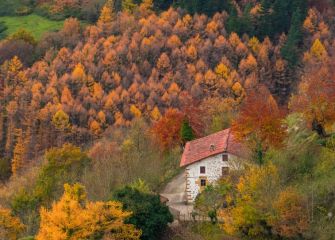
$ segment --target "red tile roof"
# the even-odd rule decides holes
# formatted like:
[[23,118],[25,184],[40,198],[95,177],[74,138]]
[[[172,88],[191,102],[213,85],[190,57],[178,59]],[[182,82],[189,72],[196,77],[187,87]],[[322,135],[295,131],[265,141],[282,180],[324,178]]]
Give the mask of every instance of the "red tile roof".
[[216,133],[187,143],[186,144],[181,160],[180,167],[183,167],[194,163],[202,160],[211,156],[223,153],[229,153],[243,158],[247,156],[246,153],[246,149],[241,143],[237,142],[232,133],[230,129],[227,129]]

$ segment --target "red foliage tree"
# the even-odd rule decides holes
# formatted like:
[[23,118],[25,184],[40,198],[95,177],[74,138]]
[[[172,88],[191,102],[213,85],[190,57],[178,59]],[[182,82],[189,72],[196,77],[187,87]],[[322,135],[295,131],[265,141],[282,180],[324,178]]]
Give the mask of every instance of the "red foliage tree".
[[174,109],[169,108],[166,112],[162,118],[156,123],[154,125],[152,129],[152,131],[157,140],[161,146],[164,150],[168,149],[181,143],[180,132],[181,126],[184,118],[184,114],[179,111],[175,109]]
[[259,86],[258,88],[249,92],[245,101],[241,108],[238,118],[232,123],[232,129],[236,137],[241,140],[247,140],[253,149],[256,149],[262,151],[266,150],[269,146],[280,147],[285,134],[285,129],[282,122],[284,115],[284,111],[279,108],[275,100],[268,90],[265,86]]

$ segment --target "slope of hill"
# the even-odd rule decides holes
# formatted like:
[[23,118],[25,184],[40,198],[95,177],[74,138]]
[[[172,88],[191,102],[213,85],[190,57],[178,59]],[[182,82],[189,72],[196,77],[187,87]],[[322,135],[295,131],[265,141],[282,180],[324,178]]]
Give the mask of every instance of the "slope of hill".
[[[9,135],[13,135],[12,129],[23,129],[24,133],[30,132],[31,136],[36,142],[28,152],[32,153],[53,145],[58,141],[55,135],[62,134],[64,139],[71,139],[79,145],[98,135],[107,127],[113,125],[128,125],[131,119],[140,114],[148,119],[154,119],[169,108],[180,108],[187,95],[211,108],[215,107],[213,101],[222,101],[222,108],[234,109],[243,99],[247,89],[251,89],[260,83],[267,85],[278,98],[284,101],[290,93],[291,84],[297,77],[282,57],[280,50],[286,40],[283,35],[278,44],[272,42],[267,38],[262,42],[255,37],[245,36],[241,38],[235,33],[228,34],[225,28],[227,13],[217,13],[212,19],[202,15],[189,16],[172,9],[159,15],[151,13],[149,9],[143,9],[139,16],[133,16],[126,12],[121,13],[114,17],[107,10],[103,12],[97,26],[91,26],[82,31],[78,21],[71,19],[66,22],[63,31],[49,35],[40,41],[40,46],[46,49],[59,49],[59,51],[49,51],[45,57],[26,70],[22,68],[18,59],[10,61],[8,66],[15,65],[15,71],[11,74],[4,67],[2,73],[5,79],[10,78],[19,85],[12,85],[6,80],[5,90],[8,113],[13,111],[8,107],[15,103],[14,114],[3,120],[8,130],[3,133],[2,146],[7,146],[4,155],[11,158],[14,145]],[[23,126],[16,116],[24,116],[31,121]],[[59,133],[56,121],[67,121]],[[71,126],[69,131],[62,132],[67,126]],[[23,98],[20,94],[27,96]]]
[[[68,17],[59,31],[46,33],[37,41],[26,31],[21,31],[0,42],[0,180],[5,184],[0,189],[0,204],[9,209],[0,208],[0,215],[13,222],[26,224],[26,229],[19,224],[15,227],[0,224],[0,231],[15,236],[33,234],[39,239],[65,229],[49,230],[50,218],[62,222],[57,213],[65,214],[60,208],[70,202],[69,208],[74,216],[86,216],[96,228],[92,230],[79,223],[84,229],[77,236],[86,231],[94,239],[114,239],[110,228],[115,222],[106,222],[108,229],[96,223],[96,216],[111,216],[104,206],[117,207],[119,203],[103,202],[91,202],[113,200],[113,193],[120,192],[119,198],[134,205],[132,210],[128,205],[114,216],[133,234],[132,239],[139,239],[140,233],[124,219],[131,216],[129,209],[134,212],[136,227],[152,233],[160,222],[140,218],[146,214],[163,214],[164,226],[172,219],[153,192],[178,172],[178,161],[185,142],[231,126],[238,140],[244,142],[253,153],[244,170],[219,183],[218,187],[205,189],[195,209],[209,215],[214,223],[218,213],[228,220],[208,230],[221,236],[221,231],[239,237],[258,239],[332,239],[334,202],[334,138],[335,108],[333,7],[307,8],[308,2],[315,7],[315,2],[299,0],[230,1],[216,9],[202,1],[176,1],[186,9],[176,8],[156,12],[152,1],[146,0],[141,4],[127,0],[106,2],[96,24],[83,26],[78,19]],[[77,15],[70,6],[83,7],[80,1],[43,1],[47,9],[64,17]],[[204,3],[209,15],[195,13]],[[163,211],[151,213],[152,204]],[[141,199],[150,199],[142,210]],[[36,14],[20,18],[36,19]],[[96,14],[100,11],[100,2],[95,8]],[[74,222],[82,223],[80,218],[73,218]]]

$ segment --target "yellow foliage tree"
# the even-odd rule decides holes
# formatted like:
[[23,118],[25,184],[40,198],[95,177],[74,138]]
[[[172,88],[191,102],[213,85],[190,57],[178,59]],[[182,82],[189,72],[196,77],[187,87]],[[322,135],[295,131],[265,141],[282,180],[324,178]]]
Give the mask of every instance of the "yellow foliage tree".
[[229,75],[230,70],[229,69],[225,64],[221,63],[215,68],[215,72],[220,78],[227,79]]
[[248,45],[251,49],[253,52],[253,53],[257,54],[259,51],[260,47],[260,43],[257,37],[253,37],[249,40]]
[[234,96],[240,97],[245,94],[245,91],[241,84],[239,82],[235,82],[233,86],[232,87],[233,93],[236,95]]
[[75,67],[72,73],[72,78],[76,81],[85,81],[86,76],[85,71],[85,70],[84,66],[80,63],[78,63]]
[[142,112],[134,105],[131,105],[130,110],[134,117],[136,118],[140,118],[142,116]]
[[14,56],[12,60],[9,61],[8,68],[9,72],[16,73],[20,71],[21,69],[22,71],[23,65],[20,59],[16,56]]
[[311,55],[319,60],[321,60],[325,59],[328,55],[326,50],[324,46],[319,39],[316,39],[313,44],[310,50],[310,53]]
[[161,114],[157,106],[155,106],[153,110],[152,110],[150,115],[151,117],[154,121],[158,121],[161,117]]
[[272,202],[274,196],[273,194],[279,189],[279,176],[277,168],[272,163],[261,167],[253,166],[252,165],[240,179],[236,187],[236,199],[234,199],[235,205],[224,210],[220,214],[225,220],[223,228],[228,234],[236,234],[240,229],[245,228],[248,236],[257,238],[265,232],[264,226],[263,222],[267,222],[267,217],[272,210],[271,202]]
[[7,72],[5,82],[7,81],[8,85],[14,86],[15,87],[19,85],[22,85],[27,82],[27,79],[23,71],[23,65],[20,59],[16,56],[14,56],[7,64]]
[[113,19],[114,13],[113,15],[113,10],[110,1],[108,1],[103,7],[100,14],[97,24],[99,25],[97,26],[102,26],[102,25],[111,23]]
[[0,239],[13,240],[17,240],[20,234],[24,231],[25,227],[21,222],[19,218],[13,216],[10,210],[0,207]]
[[108,202],[89,202],[87,199],[85,188],[78,184],[72,186],[65,184],[64,186],[65,190],[64,194],[59,201],[54,203],[50,211],[43,207],[42,207],[40,212],[41,218],[40,228],[36,240],[69,240],[90,239],[94,236],[99,236],[102,238],[107,235],[112,239],[116,239],[135,240],[140,239],[141,231],[137,230],[133,225],[123,223],[127,218],[131,216],[131,213],[123,211],[121,203],[112,201]]
[[59,130],[65,130],[69,128],[70,127],[69,116],[62,110],[60,110],[56,112],[52,119],[52,122],[55,127]]

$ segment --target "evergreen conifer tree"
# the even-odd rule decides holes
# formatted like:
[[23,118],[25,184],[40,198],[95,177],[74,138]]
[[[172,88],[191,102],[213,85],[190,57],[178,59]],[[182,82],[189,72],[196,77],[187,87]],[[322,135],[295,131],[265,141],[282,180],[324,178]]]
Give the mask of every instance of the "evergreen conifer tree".
[[193,130],[190,125],[188,121],[186,120],[184,120],[181,128],[181,138],[184,143],[185,143],[194,139],[195,137],[193,131]]
[[285,60],[288,61],[290,66],[293,67],[298,63],[299,53],[299,44],[301,43],[302,39],[302,33],[301,29],[302,23],[301,18],[302,20],[301,12],[302,11],[298,8],[293,15],[292,19],[292,23],[288,34],[287,40],[285,44],[281,50],[282,55]]

